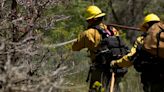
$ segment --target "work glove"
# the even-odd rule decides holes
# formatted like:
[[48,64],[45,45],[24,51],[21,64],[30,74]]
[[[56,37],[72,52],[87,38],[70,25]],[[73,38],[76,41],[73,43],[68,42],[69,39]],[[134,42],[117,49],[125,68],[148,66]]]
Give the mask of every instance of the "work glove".
[[111,61],[110,66],[111,67],[113,68],[117,67],[117,62],[118,61],[115,60]]

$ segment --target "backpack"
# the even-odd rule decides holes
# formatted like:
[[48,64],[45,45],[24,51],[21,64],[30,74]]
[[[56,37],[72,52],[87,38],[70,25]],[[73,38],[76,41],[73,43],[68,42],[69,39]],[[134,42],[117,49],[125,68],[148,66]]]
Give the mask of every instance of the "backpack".
[[143,44],[139,44],[136,49],[137,52],[136,52],[132,61],[133,61],[134,68],[139,72],[154,73],[158,71],[158,72],[163,73],[164,73],[164,66],[163,68],[164,62],[163,63],[164,59],[164,26],[163,24],[159,22],[160,23],[155,23],[147,32],[142,35],[143,37],[144,35],[144,42]]
[[128,46],[125,45],[125,43],[120,36],[114,36],[114,35],[113,31],[112,33],[113,27],[108,28],[109,32],[110,30],[111,35],[110,35],[106,32],[107,31],[103,29],[98,26],[95,26],[94,29],[97,29],[100,34],[101,34],[102,38],[102,39],[99,44],[99,47],[101,47],[97,50],[96,55],[96,62],[100,64],[110,64],[111,61],[114,60],[118,59],[125,55],[129,52],[129,50]]
[[105,73],[110,75],[112,73],[107,73],[110,72],[114,71],[115,72],[117,77],[123,77],[127,72],[128,71],[127,68],[115,67],[116,68],[111,70],[110,63],[113,60],[121,58],[121,57],[129,52],[129,48],[125,45],[124,41],[122,40],[120,36],[114,36],[114,34],[112,30],[113,30],[113,27],[109,26],[108,27],[109,32],[110,30],[110,35],[106,32],[107,31],[103,29],[98,25],[96,26],[92,26],[91,28],[98,30],[99,34],[103,37],[102,38],[99,44],[99,49],[94,53],[96,54],[95,59],[94,66],[90,66],[90,67],[87,79],[86,81],[88,82],[89,80],[90,74],[94,68],[98,68],[102,70],[101,71],[105,72]]
[[150,27],[146,34],[146,37],[144,39],[143,49],[152,54],[153,55],[158,56],[156,57],[164,58],[164,24],[160,22],[158,23],[154,23],[156,24],[152,25],[151,29]]
[[159,57],[153,55],[147,51],[143,49],[143,45],[139,44],[136,49],[136,53],[132,56],[134,57],[131,57],[131,61],[133,61],[133,63],[135,70],[139,72],[150,73],[160,72],[164,72],[163,70],[164,70],[163,64],[164,66],[163,58],[159,58]]

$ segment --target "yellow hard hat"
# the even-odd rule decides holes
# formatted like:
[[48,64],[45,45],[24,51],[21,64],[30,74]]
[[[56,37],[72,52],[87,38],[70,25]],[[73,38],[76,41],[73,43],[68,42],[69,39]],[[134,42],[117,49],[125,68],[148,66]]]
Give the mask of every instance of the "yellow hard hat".
[[151,21],[160,21],[160,19],[156,14],[150,13],[152,14],[148,14],[144,19],[144,23],[142,24],[144,24]]
[[86,20],[90,20],[89,19],[101,17],[106,15],[107,14],[103,13],[102,12],[97,6],[91,5],[93,6],[89,6],[86,10]]

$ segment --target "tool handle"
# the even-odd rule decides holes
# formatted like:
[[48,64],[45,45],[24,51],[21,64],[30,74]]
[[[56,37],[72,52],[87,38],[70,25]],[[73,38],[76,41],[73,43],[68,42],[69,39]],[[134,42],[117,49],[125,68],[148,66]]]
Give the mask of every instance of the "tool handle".
[[115,73],[113,71],[112,74],[110,85],[110,92],[114,92],[114,88],[115,78]]

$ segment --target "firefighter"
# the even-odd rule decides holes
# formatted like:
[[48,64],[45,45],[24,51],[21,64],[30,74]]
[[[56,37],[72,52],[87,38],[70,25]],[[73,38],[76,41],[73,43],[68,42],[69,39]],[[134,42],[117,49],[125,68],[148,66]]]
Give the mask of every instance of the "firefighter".
[[[103,23],[103,20],[106,14],[101,11],[97,6],[92,5],[86,8],[86,20],[88,24],[88,29],[83,32],[78,36],[77,41],[74,42],[72,46],[72,50],[75,51],[79,51],[84,48],[87,48],[89,52],[90,55],[89,55],[92,62],[92,64],[90,68],[88,79],[90,80],[90,83],[89,92],[96,92],[92,90],[96,89],[95,88],[94,84],[100,83],[102,86],[101,85],[101,90],[105,90],[103,89],[106,88],[105,92],[107,92],[109,82],[111,74],[111,73],[106,71],[105,67],[101,66],[97,64],[96,53],[100,47],[99,44],[102,39],[102,36],[99,31],[96,27],[98,26],[98,28],[103,29],[104,33],[108,36],[119,35],[119,33],[114,27],[108,28],[106,27],[108,26]],[[105,84],[102,83],[102,81],[105,81]],[[95,91],[98,92],[100,91]],[[109,65],[110,67],[110,64]],[[105,80],[102,80],[103,79]]]
[[[121,58],[122,59],[114,60],[111,63],[111,65],[112,67],[117,66],[124,67],[128,67],[134,65],[134,67],[137,71],[141,73],[140,75],[141,79],[141,83],[143,84],[143,88],[144,92],[164,92],[164,59],[152,53],[151,53],[155,48],[158,45],[153,43],[159,41],[157,40],[153,41],[152,39],[156,39],[156,36],[150,34],[152,34],[161,28],[159,28],[160,25],[164,25],[160,22],[160,18],[155,14],[152,13],[145,16],[144,21],[141,27],[141,29],[143,32],[143,34],[137,38],[132,48],[131,47],[131,52]],[[151,51],[151,44],[153,44],[153,49]],[[154,38],[152,37],[154,36]],[[162,47],[162,44],[161,45]],[[149,49],[146,49],[147,48]]]

